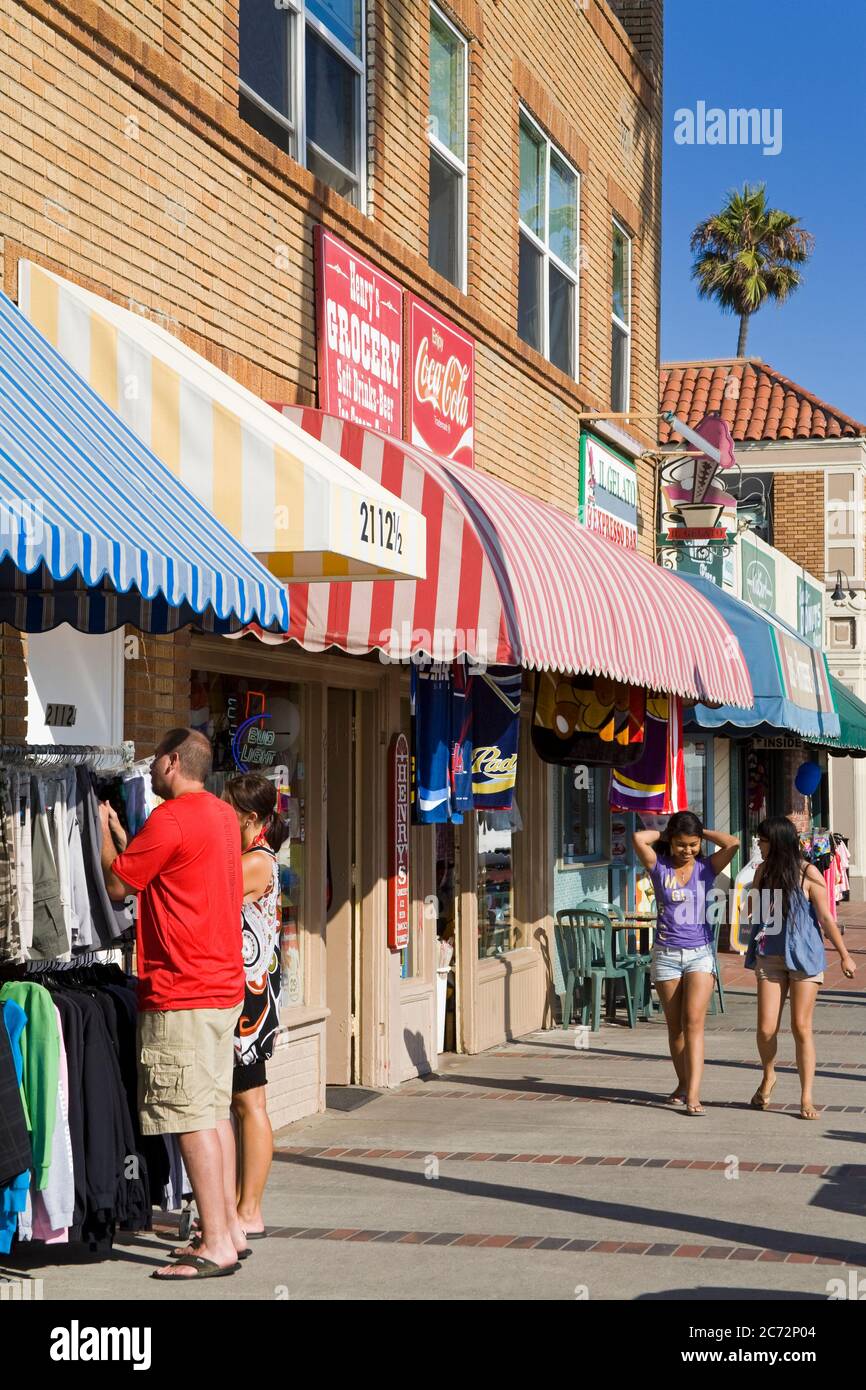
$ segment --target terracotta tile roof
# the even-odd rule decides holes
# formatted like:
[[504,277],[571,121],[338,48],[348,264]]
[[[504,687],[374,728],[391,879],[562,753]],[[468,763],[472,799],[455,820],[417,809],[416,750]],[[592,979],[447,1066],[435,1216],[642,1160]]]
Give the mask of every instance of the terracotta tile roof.
[[[673,412],[687,424],[695,427],[708,412],[719,412],[730,426],[735,441],[746,441],[840,438],[866,436],[866,425],[837,410],[757,358],[734,358],[718,360],[662,363],[660,371],[660,410]],[[662,420],[659,427],[660,443],[665,444],[674,439],[674,431]]]

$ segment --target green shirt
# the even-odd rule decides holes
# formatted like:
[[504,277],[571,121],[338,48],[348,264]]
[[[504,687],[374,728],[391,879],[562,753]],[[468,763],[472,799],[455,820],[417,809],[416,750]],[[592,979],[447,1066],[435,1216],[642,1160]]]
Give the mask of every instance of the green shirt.
[[60,1039],[54,1004],[49,992],[38,984],[27,982],[8,982],[0,988],[0,1000],[11,999],[21,1007],[27,1016],[27,1027],[23,1030],[20,1042],[23,1068],[22,1081],[30,1124],[35,1190],[44,1190],[47,1185],[52,1153],[60,1069],[59,1064]]

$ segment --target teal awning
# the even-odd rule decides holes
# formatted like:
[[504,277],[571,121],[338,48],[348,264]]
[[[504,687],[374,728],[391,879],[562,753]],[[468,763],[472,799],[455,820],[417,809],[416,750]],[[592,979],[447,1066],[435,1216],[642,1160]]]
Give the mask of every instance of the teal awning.
[[840,724],[840,733],[838,738],[826,738],[819,740],[805,740],[809,742],[817,742],[834,756],[866,756],[866,704],[843,684],[839,679],[830,675],[830,684],[832,696]]
[[753,685],[753,705],[749,710],[730,705],[715,707],[696,704],[685,727],[705,729],[730,738],[765,737],[788,731],[823,745],[840,736],[840,720],[833,702],[824,652],[805,641],[803,637],[776,616],[757,611],[712,582],[693,575],[679,575],[714,605],[731,629],[744,656]]

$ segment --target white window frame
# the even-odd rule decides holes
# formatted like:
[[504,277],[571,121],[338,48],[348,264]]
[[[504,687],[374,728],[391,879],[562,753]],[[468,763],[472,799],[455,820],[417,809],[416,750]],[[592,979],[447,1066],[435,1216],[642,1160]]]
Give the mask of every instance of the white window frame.
[[[842,549],[853,549],[855,558],[855,573],[847,575],[852,584],[856,581],[862,583],[866,574],[865,556],[866,540],[864,533],[863,492],[863,479],[860,467],[852,461],[849,465],[824,469],[825,564],[825,576],[828,584],[831,578],[835,581],[836,570],[841,568],[844,575],[847,571],[844,566],[840,566],[834,556]],[[853,477],[854,528],[852,537],[830,537],[828,524],[830,512],[829,477],[840,475]]]
[[[613,283],[611,287],[611,322],[626,336],[626,372],[625,377],[626,389],[624,405],[617,405],[615,409],[627,412],[630,408],[632,330],[631,326],[632,310],[632,236],[618,218],[612,217],[612,228],[620,232],[627,246],[627,259],[626,272],[627,290],[626,299],[629,319],[628,324],[613,311]],[[611,360],[611,385],[613,385],[613,354]]]
[[[550,138],[522,102],[519,107],[519,120],[531,128],[545,147],[544,185],[545,189],[545,216],[544,241],[518,216],[519,235],[525,235],[542,257],[542,354],[550,363],[549,304],[549,268],[551,263],[574,285],[574,342],[572,370],[567,375],[580,382],[580,278],[581,224],[580,215],[581,193],[581,178],[579,170]],[[576,245],[576,267],[573,271],[549,248],[550,188],[551,150],[556,152],[557,157],[574,176],[575,186],[577,240]],[[520,177],[518,167],[518,187]]]
[[[427,133],[430,148],[460,176],[460,208],[459,227],[460,243],[459,254],[460,270],[457,287],[465,294],[467,283],[468,242],[468,163],[469,79],[469,42],[437,5],[430,3],[430,17],[435,14],[438,21],[456,37],[464,51],[463,116],[464,160],[459,160],[447,146],[434,135],[431,128],[429,90],[428,84],[428,112]],[[428,209],[428,246],[429,242],[429,213]],[[429,50],[429,25],[428,21],[428,54]]]
[[306,31],[308,27],[359,75],[360,81],[359,103],[360,107],[356,136],[357,174],[341,165],[325,152],[315,147],[322,159],[333,165],[358,185],[358,208],[366,216],[368,203],[367,194],[367,18],[368,0],[361,0],[361,53],[360,57],[347,48],[324,24],[309,12],[305,0],[281,0],[277,8],[294,16],[296,42],[293,67],[289,84],[296,121],[292,121],[274,108],[243,80],[239,81],[239,91],[263,111],[267,116],[288,131],[293,138],[295,148],[292,158],[306,168],[307,139],[305,54],[306,50]]

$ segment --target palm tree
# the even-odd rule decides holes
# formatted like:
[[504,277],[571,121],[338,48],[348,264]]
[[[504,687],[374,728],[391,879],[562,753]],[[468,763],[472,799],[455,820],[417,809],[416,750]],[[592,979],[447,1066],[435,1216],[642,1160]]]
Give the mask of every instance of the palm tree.
[[737,357],[744,357],[750,317],[769,299],[781,304],[803,282],[798,267],[808,260],[814,247],[814,236],[799,225],[798,219],[789,213],[767,206],[765,185],[745,185],[742,192],[732,189],[722,210],[700,222],[692,233],[690,245],[695,257],[691,276],[697,280],[700,298],[715,299],[723,311],[740,316]]

